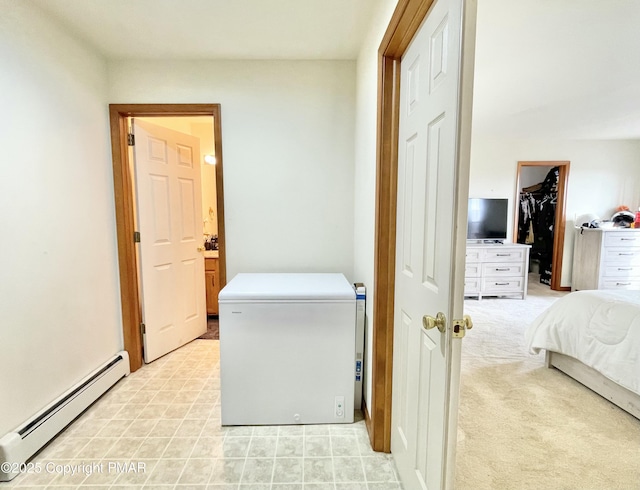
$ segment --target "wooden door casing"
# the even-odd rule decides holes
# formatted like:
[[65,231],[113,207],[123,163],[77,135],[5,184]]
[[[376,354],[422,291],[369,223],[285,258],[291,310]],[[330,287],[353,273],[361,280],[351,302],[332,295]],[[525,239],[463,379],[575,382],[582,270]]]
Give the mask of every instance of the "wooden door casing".
[[220,287],[218,269],[218,258],[205,258],[205,273],[206,293],[207,315],[219,315],[218,300],[218,295],[220,291]]
[[131,373],[137,370],[143,365],[141,326],[141,306],[138,282],[138,270],[134,237],[135,228],[134,211],[133,181],[129,171],[128,148],[128,117],[174,116],[211,116],[214,120],[214,139],[216,159],[216,186],[218,221],[218,237],[220,261],[219,275],[221,288],[226,284],[226,245],[224,201],[222,130],[220,104],[109,104],[111,144],[113,169],[119,276],[124,348],[129,355]]

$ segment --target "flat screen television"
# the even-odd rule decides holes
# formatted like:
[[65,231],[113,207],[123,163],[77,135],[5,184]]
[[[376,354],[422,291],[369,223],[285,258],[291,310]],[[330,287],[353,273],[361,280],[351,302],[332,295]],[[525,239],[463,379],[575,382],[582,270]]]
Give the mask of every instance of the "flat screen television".
[[474,240],[504,240],[507,236],[507,223],[508,199],[504,198],[470,198],[468,204],[468,222],[467,239]]

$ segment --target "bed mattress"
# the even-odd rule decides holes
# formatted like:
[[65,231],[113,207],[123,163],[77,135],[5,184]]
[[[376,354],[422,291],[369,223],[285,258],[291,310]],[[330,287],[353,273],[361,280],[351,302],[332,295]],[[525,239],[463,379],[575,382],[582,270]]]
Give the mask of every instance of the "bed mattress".
[[596,370],[609,379],[635,393],[640,395],[640,291],[577,291],[560,299],[538,317],[527,329],[525,333],[526,344],[531,353],[536,354],[543,349],[568,355]]

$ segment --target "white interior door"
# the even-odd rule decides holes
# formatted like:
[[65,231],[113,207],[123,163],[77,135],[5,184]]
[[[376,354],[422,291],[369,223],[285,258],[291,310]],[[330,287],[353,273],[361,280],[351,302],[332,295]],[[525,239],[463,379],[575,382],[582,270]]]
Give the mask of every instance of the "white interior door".
[[143,322],[146,328],[143,337],[145,362],[150,362],[203,334],[207,328],[205,293],[204,255],[200,249],[203,245],[202,224],[202,201],[199,138],[151,124],[146,121],[132,120],[132,129],[135,136],[134,155],[138,226],[140,233],[139,256]]
[[[440,489],[446,486],[446,464],[455,454],[450,445],[450,432],[456,425],[457,413],[450,413],[452,401],[456,406],[457,391],[452,392],[450,379],[460,371],[459,339],[452,340],[451,321],[462,314],[464,255],[456,265],[457,249],[466,239],[466,227],[458,225],[466,218],[466,197],[468,193],[468,159],[460,158],[461,84],[461,54],[463,0],[437,0],[401,60],[400,113],[398,151],[398,183],[392,417],[391,450],[405,489]],[[435,316],[441,311],[447,319],[447,329],[443,334],[436,328],[428,330],[423,327],[423,315]]]

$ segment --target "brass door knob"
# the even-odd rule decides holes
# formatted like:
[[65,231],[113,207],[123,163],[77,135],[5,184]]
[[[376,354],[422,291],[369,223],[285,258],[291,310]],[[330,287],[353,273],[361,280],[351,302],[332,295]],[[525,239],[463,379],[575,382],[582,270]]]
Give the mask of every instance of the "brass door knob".
[[463,314],[463,322],[467,331],[473,328],[473,322],[470,316],[465,314],[464,316]]
[[445,315],[440,311],[435,318],[431,316],[427,315],[423,316],[423,327],[427,330],[429,330],[437,327],[440,332],[444,333],[446,329],[446,319]]

